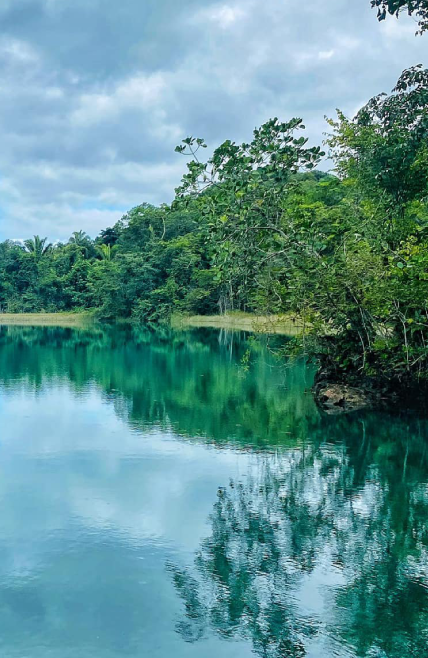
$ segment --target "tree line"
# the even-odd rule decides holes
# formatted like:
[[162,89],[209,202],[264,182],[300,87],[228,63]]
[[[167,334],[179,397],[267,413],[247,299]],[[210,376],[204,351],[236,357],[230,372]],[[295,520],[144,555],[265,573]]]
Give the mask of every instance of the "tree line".
[[165,205],[157,208],[143,203],[129,212],[113,227],[105,229],[94,241],[83,231],[75,232],[66,243],[47,244],[47,239],[37,236],[21,244],[11,240],[0,243],[0,305],[3,312],[51,312],[94,309],[101,319],[131,317],[148,321],[166,320],[173,309],[202,313],[215,309],[215,292],[211,294],[212,282],[208,249],[199,226],[199,219],[191,209],[174,211]]
[[191,158],[172,204],[155,207],[145,203],[133,209],[94,240],[81,231],[75,232],[66,243],[49,244],[37,235],[21,244],[9,240],[0,244],[0,308],[7,312],[59,311],[93,309],[101,319],[130,318],[144,323],[168,321],[172,313],[208,314],[230,310],[280,314],[288,311],[298,314],[311,329],[304,338],[305,347],[318,355],[323,365],[338,377],[342,375],[412,383],[428,377],[428,70],[417,65],[403,72],[391,93],[374,96],[351,120],[339,111],[336,119],[328,121],[330,134],[324,146],[334,162],[334,175],[316,169],[326,153],[318,146],[309,148],[301,119],[282,122],[274,118],[255,130],[250,143],[223,142],[206,161],[202,156],[206,145],[202,138],[187,137],[176,151]]

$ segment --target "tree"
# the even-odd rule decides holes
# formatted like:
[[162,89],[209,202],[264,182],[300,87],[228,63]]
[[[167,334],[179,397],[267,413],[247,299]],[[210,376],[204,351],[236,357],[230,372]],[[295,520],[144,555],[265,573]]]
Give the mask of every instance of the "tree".
[[[344,366],[339,352],[348,359],[357,357],[356,345],[360,344],[360,356],[354,361],[363,372],[379,377],[381,372],[397,381],[426,378],[428,373],[427,326],[426,322],[428,291],[427,277],[428,215],[427,201],[428,181],[428,108],[428,71],[416,66],[403,72],[391,94],[375,96],[351,121],[339,112],[339,122],[330,122],[335,132],[329,141],[339,174],[354,197],[354,207],[361,209],[350,224],[331,268],[341,262],[336,278],[331,280],[332,303],[325,305],[332,310],[329,319],[337,332],[337,339],[330,344],[336,349],[333,359]],[[341,282],[338,289],[334,282]]]
[[419,29],[420,27],[420,34],[428,29],[428,0],[371,0],[372,7],[376,7],[378,10],[378,20],[380,21],[385,20],[387,14],[399,16],[400,12],[405,11],[411,16],[415,15],[418,21]]
[[36,234],[32,239],[28,239],[24,241],[25,248],[29,253],[33,254],[36,260],[38,260],[50,252],[52,248],[52,244],[50,243],[47,244],[47,238],[41,238]]
[[103,243],[98,246],[97,247],[97,251],[100,256],[102,260],[110,261],[112,257],[112,249],[110,244],[107,244]]
[[410,202],[425,199],[428,187],[428,85],[428,70],[420,65],[404,70],[390,95],[380,94],[371,99],[358,113],[354,120],[347,120],[343,114],[339,113],[339,123],[329,122],[335,131],[335,137],[328,142],[333,148],[340,175],[356,180],[360,189],[367,195],[382,202],[389,216],[402,214],[405,206]]
[[79,246],[85,245],[90,239],[88,235],[84,232],[84,231],[80,230],[78,231],[74,231],[72,235],[69,240],[69,243],[76,244]]
[[94,247],[93,243],[91,239],[83,230],[73,232],[73,233],[69,240],[69,244],[74,245],[78,248],[85,257],[94,256]]
[[298,117],[284,123],[275,118],[255,130],[252,142],[239,145],[229,140],[215,150],[212,157],[205,163],[198,159],[197,152],[206,145],[203,139],[187,138],[175,149],[180,153],[189,154],[194,158],[188,165],[188,172],[183,176],[182,184],[177,190],[177,203],[193,201],[206,218],[211,230],[211,242],[213,246],[213,263],[218,269],[218,280],[222,286],[223,308],[246,308],[246,301],[251,296],[261,264],[270,261],[272,251],[280,251],[279,246],[286,237],[281,222],[283,200],[288,190],[298,184],[296,176],[299,171],[311,171],[318,163],[324,154],[319,147],[307,148],[307,138],[295,134],[306,127]]
[[113,227],[109,227],[101,231],[96,241],[102,244],[109,245],[107,246],[113,247],[116,243],[120,236],[122,228],[119,222]]

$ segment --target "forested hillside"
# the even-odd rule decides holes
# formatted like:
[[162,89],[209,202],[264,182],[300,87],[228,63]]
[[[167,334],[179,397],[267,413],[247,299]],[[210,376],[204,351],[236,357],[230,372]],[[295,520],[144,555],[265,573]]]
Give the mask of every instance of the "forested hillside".
[[206,146],[203,139],[187,138],[176,151],[191,158],[173,204],[156,208],[143,203],[93,240],[81,232],[75,232],[66,244],[48,244],[45,238],[34,237],[23,245],[8,241],[0,245],[0,302],[3,312],[57,311],[94,308],[101,319],[130,318],[143,322],[167,321],[173,312],[205,314],[237,309],[262,313],[295,312],[307,321],[312,333],[304,341],[332,371],[379,379],[411,381],[428,375],[428,71],[419,66],[404,71],[391,94],[374,97],[351,120],[341,113],[327,125],[330,135],[324,147],[334,162],[334,175],[316,169],[325,154],[319,146],[309,148],[300,118],[283,123],[274,118],[255,131],[251,143],[224,142],[205,163],[200,157]]

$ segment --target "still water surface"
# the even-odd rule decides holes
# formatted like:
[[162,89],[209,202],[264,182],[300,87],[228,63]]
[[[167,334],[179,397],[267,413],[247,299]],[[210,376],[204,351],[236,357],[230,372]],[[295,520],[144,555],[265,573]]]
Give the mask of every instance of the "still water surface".
[[283,369],[265,346],[247,340],[246,335],[204,330],[159,335],[123,328],[76,330],[65,329],[2,327],[0,339],[0,655],[9,658],[97,658],[140,657],[163,658],[338,657],[403,658],[428,656],[428,427],[425,419],[370,413],[331,418],[320,415],[307,391],[313,372],[302,363]]

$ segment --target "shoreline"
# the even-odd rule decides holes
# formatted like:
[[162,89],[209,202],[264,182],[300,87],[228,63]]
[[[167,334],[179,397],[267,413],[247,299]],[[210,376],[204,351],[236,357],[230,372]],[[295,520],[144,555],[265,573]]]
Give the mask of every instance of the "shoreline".
[[[293,336],[299,335],[303,329],[303,325],[300,319],[291,315],[279,315],[261,316],[240,312],[235,312],[225,315],[212,315],[208,316],[200,315],[187,316],[178,314],[172,316],[170,325],[173,329],[200,328],[204,327],[242,331],[254,333]],[[0,313],[0,326],[52,326],[81,327],[96,321],[96,316],[89,312],[74,313],[65,312],[63,313]],[[124,321],[132,323],[131,319],[122,320],[118,319],[119,323]]]
[[53,326],[76,327],[83,326],[92,320],[92,315],[85,313],[0,313],[0,326]]
[[174,328],[180,328],[193,327],[197,328],[208,327],[224,329],[247,331],[254,333],[277,334],[277,335],[296,336],[302,333],[303,325],[300,319],[291,315],[281,315],[259,316],[246,313],[235,312],[230,314],[205,316],[201,315],[186,316],[178,315],[171,318],[171,326]]

